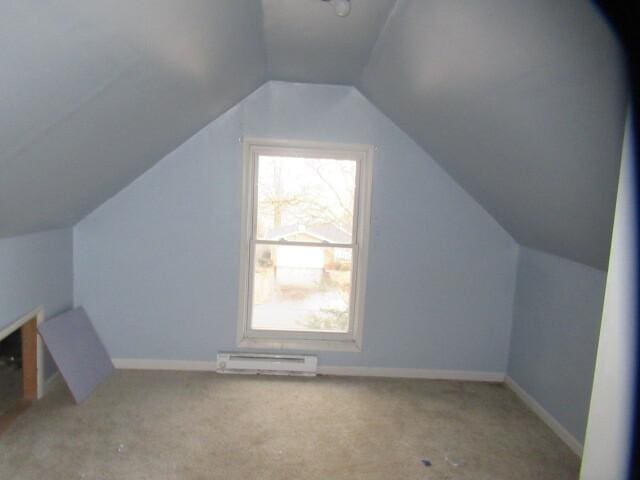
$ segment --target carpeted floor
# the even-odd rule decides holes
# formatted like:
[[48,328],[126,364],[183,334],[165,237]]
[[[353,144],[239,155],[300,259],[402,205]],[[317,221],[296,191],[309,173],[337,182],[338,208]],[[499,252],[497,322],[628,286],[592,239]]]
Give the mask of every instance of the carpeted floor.
[[62,382],[14,423],[0,439],[0,479],[41,480],[210,479],[385,479],[518,479],[578,479],[579,460],[511,391],[499,384],[417,380],[334,377],[311,378],[236,376],[205,373],[119,371],[80,407],[75,405]]
[[22,389],[23,385],[22,370],[5,364],[0,361],[0,415],[4,414],[22,398]]

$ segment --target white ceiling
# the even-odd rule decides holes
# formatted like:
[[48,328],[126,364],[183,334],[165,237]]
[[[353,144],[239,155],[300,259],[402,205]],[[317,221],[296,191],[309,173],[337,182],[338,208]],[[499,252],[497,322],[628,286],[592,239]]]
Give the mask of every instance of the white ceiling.
[[336,15],[332,6],[317,0],[262,0],[264,19],[264,33],[269,75],[270,79],[300,82],[341,84],[356,84],[360,78],[369,58],[373,46],[396,0],[351,0],[352,6],[351,12],[347,17],[341,18]]
[[269,79],[355,85],[421,145],[521,243],[604,269],[607,261],[626,97],[620,55],[611,35],[588,0],[466,0],[354,0],[349,17],[337,18],[330,5],[316,0],[154,0],[50,1],[25,0],[5,2],[0,20],[0,40],[11,47],[0,51],[0,237],[71,225],[116,193],[192,134]]

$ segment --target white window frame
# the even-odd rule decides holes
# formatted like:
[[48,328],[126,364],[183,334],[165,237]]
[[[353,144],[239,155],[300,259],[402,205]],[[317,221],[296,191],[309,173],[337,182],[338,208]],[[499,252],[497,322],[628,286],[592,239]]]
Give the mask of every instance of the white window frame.
[[[362,343],[367,272],[372,180],[372,146],[363,145],[341,144],[320,142],[244,138],[243,143],[242,227],[240,250],[241,264],[240,268],[239,309],[237,336],[237,346],[247,348],[274,349],[362,351]],[[350,301],[349,327],[347,332],[307,332],[252,329],[250,324],[252,303],[253,263],[256,241],[254,234],[257,217],[257,163],[259,155],[284,156],[294,156],[306,158],[323,158],[356,160],[356,184],[352,242],[348,244],[320,244],[324,246],[352,248],[352,289]],[[305,242],[273,241],[257,240],[259,244],[308,245],[319,245]]]

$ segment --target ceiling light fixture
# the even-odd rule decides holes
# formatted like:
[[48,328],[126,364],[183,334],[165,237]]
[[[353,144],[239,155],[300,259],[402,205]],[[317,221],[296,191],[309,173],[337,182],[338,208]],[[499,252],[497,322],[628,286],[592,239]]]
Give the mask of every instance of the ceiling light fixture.
[[351,9],[351,5],[350,0],[321,0],[325,2],[332,4],[334,8],[337,15],[341,17],[345,17],[350,14]]

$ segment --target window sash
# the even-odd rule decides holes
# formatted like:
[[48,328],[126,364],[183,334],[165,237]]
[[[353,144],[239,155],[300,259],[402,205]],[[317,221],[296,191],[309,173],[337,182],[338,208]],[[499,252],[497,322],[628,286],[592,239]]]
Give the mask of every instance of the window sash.
[[[240,306],[238,328],[238,345],[253,348],[285,348],[325,350],[360,351],[364,316],[364,298],[366,287],[366,276],[372,178],[371,165],[372,147],[360,145],[328,145],[322,142],[295,142],[255,139],[245,139],[243,186],[243,255],[239,296]],[[351,290],[349,301],[349,320],[347,332],[324,332],[280,330],[259,330],[251,328],[253,303],[253,283],[255,279],[255,258],[256,246],[261,244],[321,248],[340,248],[351,249],[352,255]],[[257,239],[256,235],[258,208],[258,178],[259,158],[263,156],[306,158],[316,158],[355,161],[356,165],[352,235],[352,243],[313,242]]]
[[[352,261],[351,268],[349,304],[349,310],[348,327],[346,332],[332,332],[302,331],[270,329],[254,329],[252,326],[254,301],[255,259],[256,245],[263,242],[252,240],[250,250],[249,258],[248,299],[246,321],[246,330],[251,336],[260,337],[271,337],[275,334],[280,335],[287,335],[291,334],[291,338],[306,338],[310,337],[323,339],[344,337],[349,339],[353,338],[354,330],[355,310],[357,291],[356,287],[357,283],[357,260],[358,246],[342,247],[337,248],[350,248],[352,251],[351,257]],[[326,248],[333,245],[320,243],[312,244],[305,243],[302,247],[309,248]],[[281,243],[275,242],[275,245],[294,246],[292,242],[287,242]]]
[[[361,160],[358,155],[341,152],[337,156],[341,157],[333,159],[333,153],[328,150],[310,150],[295,148],[279,148],[272,151],[268,148],[252,148],[251,160],[252,164],[252,199],[251,203],[252,215],[250,242],[250,255],[248,295],[249,299],[246,330],[251,336],[262,337],[289,335],[293,337],[301,337],[334,338],[342,336],[353,338],[354,328],[355,304],[357,280],[357,250],[360,176],[361,172]],[[349,315],[347,332],[323,332],[268,329],[256,329],[252,328],[254,298],[255,262],[255,253],[257,244],[307,247],[318,248],[348,248],[352,250],[351,285],[349,300]],[[299,158],[319,158],[340,161],[356,161],[356,170],[353,202],[354,206],[352,224],[352,243],[346,244],[327,242],[314,242],[258,239],[257,235],[259,174],[260,156],[269,156]]]
[[[352,228],[351,237],[353,246],[358,243],[358,235],[359,225],[358,218],[360,207],[359,203],[361,183],[362,161],[367,157],[359,152],[350,152],[326,150],[297,148],[281,147],[274,149],[273,147],[253,146],[251,149],[251,180],[252,184],[251,195],[251,226],[250,239],[257,241],[258,199],[259,156],[268,156],[298,158],[314,158],[329,159],[339,161],[355,161],[356,165],[355,186],[354,190]],[[315,242],[321,244],[324,242]]]

